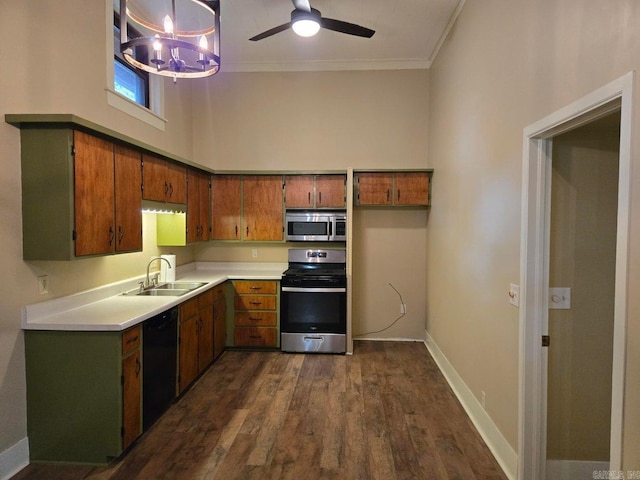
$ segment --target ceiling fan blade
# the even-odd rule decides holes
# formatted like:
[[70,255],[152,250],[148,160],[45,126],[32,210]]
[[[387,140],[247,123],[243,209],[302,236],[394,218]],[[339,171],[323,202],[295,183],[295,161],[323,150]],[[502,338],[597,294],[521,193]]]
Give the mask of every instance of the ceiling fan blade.
[[375,31],[365,27],[344,21],[323,17],[321,20],[321,26],[326,29],[355,36],[370,38],[374,35]]
[[291,0],[294,5],[295,9],[299,10],[303,10],[309,12],[311,12],[311,8],[309,0]]
[[291,22],[283,24],[268,30],[257,35],[249,39],[251,41],[258,41],[276,34],[286,30],[291,27]]

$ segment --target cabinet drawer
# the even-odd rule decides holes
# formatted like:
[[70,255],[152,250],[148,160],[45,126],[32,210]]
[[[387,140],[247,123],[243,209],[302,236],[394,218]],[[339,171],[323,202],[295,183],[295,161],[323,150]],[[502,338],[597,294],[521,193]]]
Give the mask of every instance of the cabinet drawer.
[[277,291],[277,282],[273,281],[238,281],[234,282],[235,293],[242,294],[275,294]]
[[274,328],[269,328],[259,327],[255,328],[249,327],[235,327],[235,346],[276,346],[276,334],[277,330]]
[[183,321],[191,317],[196,315],[198,310],[198,298],[196,297],[180,305],[180,320]]
[[199,295],[197,298],[198,309],[203,309],[213,304],[215,293],[213,289],[209,289],[209,290]]
[[238,296],[237,294],[234,298],[234,306],[236,310],[276,310],[276,296],[248,295]]
[[138,325],[125,331],[122,335],[122,355],[124,356],[140,347],[141,337],[141,326]]
[[277,324],[277,317],[276,312],[265,312],[261,311],[249,312],[243,311],[235,313],[235,325],[240,326],[270,326],[275,327]]

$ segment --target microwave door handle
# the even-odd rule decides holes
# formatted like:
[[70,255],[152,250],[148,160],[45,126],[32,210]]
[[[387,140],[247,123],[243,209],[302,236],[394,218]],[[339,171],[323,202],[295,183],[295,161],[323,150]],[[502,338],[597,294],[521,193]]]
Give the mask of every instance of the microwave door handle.
[[329,223],[329,238],[330,240],[333,236],[333,221],[330,220]]

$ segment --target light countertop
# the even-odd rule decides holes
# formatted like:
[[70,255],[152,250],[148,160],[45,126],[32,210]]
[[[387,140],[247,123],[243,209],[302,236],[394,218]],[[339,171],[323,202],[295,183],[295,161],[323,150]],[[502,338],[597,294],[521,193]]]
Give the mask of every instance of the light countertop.
[[176,268],[176,281],[193,282],[207,282],[205,285],[181,296],[125,296],[121,294],[137,287],[143,276],[122,281],[76,294],[26,306],[22,310],[22,328],[26,330],[97,331],[121,331],[126,329],[182,303],[227,280],[241,279],[250,280],[280,280],[283,272],[287,269],[287,263],[229,262],[197,262]]

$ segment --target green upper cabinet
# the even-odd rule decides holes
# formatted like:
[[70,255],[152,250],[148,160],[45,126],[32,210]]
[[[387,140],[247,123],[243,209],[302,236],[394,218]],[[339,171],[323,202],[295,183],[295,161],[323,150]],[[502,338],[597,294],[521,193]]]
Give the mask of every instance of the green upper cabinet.
[[21,130],[22,167],[23,241],[23,259],[28,260],[69,260],[80,257],[134,251],[140,251],[142,247],[141,184],[141,154],[134,150],[82,132],[67,128],[33,129],[28,128]]
[[354,176],[354,187],[355,205],[360,206],[431,206],[431,193],[430,189],[433,170],[422,170],[420,171],[395,171],[357,172]]

